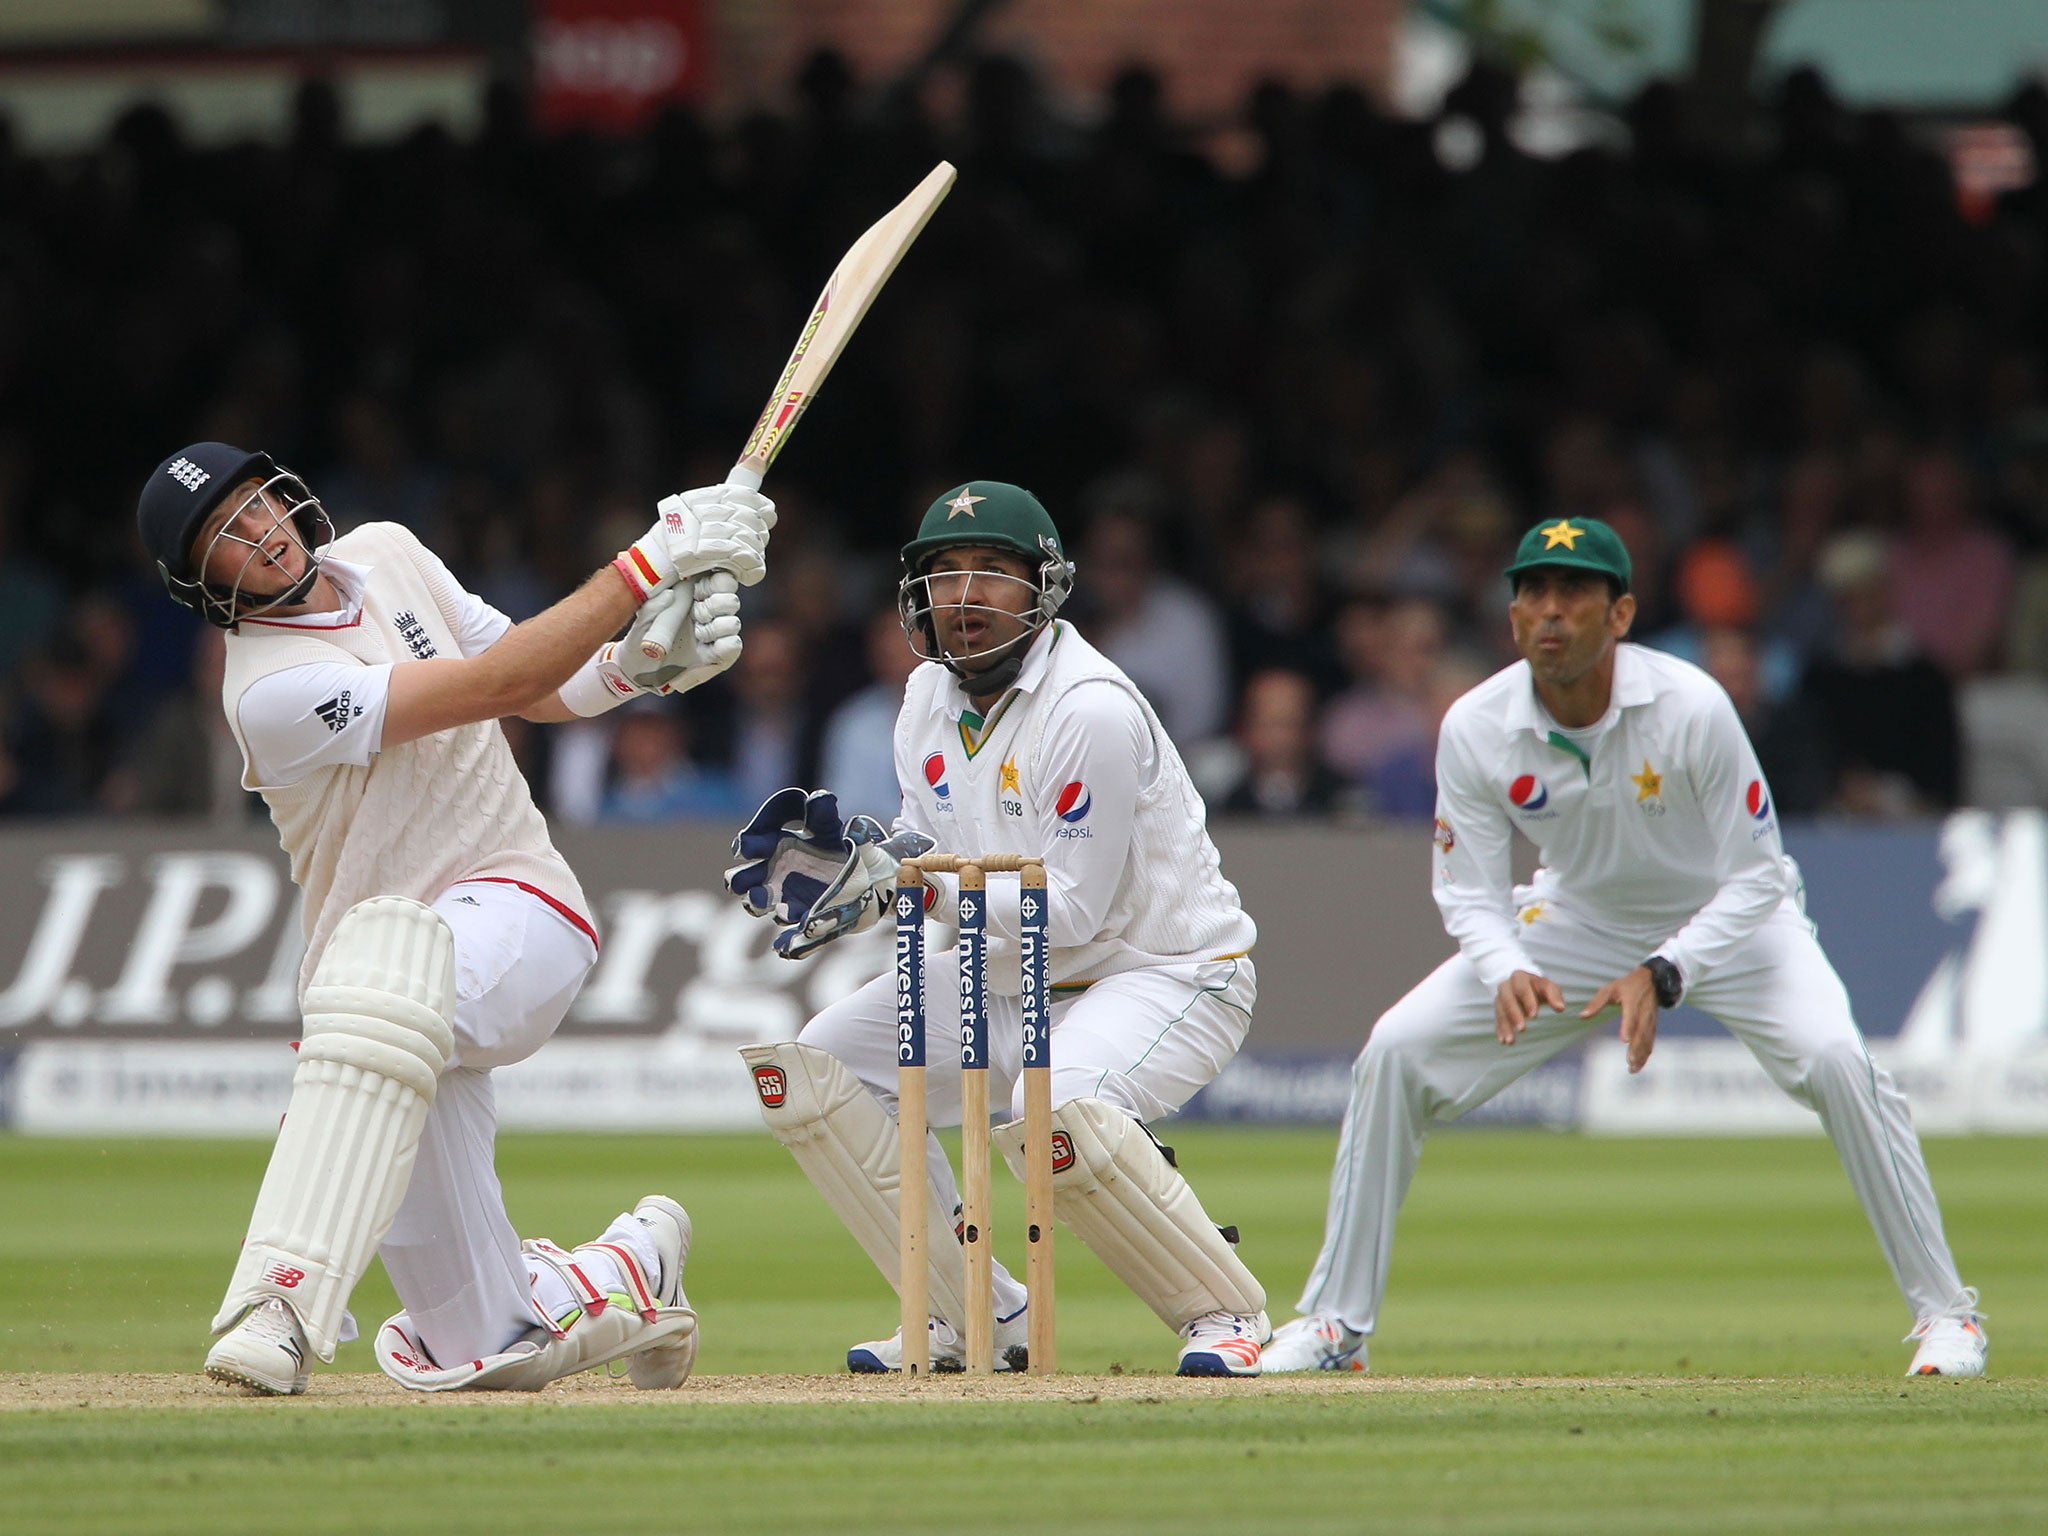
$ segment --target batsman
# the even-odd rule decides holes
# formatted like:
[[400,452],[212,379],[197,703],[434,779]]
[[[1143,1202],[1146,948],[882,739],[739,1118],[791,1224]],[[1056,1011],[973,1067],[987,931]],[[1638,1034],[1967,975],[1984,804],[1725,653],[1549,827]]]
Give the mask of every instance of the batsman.
[[[870,926],[891,906],[900,855],[1010,853],[1044,860],[1049,906],[1054,1207],[1058,1217],[1178,1335],[1180,1375],[1256,1376],[1268,1328],[1263,1289],[1146,1125],[1176,1111],[1236,1054],[1249,1028],[1257,984],[1249,952],[1257,935],[1206,831],[1204,805],[1151,706],[1127,677],[1059,614],[1075,579],[1053,519],[1035,496],[1013,484],[976,479],[939,497],[904,550],[898,612],[920,664],[908,680],[893,747],[902,802],[890,827],[869,814],[842,818],[832,794],[789,788],[770,798],[733,844],[743,860],[726,878],[751,913],[777,921],[776,950],[794,958]],[[924,1176],[933,1211],[959,1211],[956,1177],[936,1138],[927,1137],[924,1169],[901,1169],[895,1114],[898,1052],[895,974],[889,970],[811,1019],[796,1041],[747,1048],[767,1123],[892,1285],[898,1278],[898,1180]],[[991,1101],[1009,1106],[991,1140],[1023,1177],[1018,880],[991,874],[986,888]],[[935,962],[924,967],[930,1123],[959,1124],[959,991],[954,969]],[[928,1345],[934,1370],[963,1367],[967,1283],[959,1243],[930,1244]],[[1029,1364],[1026,1289],[997,1264],[992,1325],[998,1370]],[[903,1369],[902,1332],[851,1347],[846,1360],[857,1374]],[[923,895],[932,920],[958,922],[958,877],[930,874]]]
[[[680,1284],[692,1226],[676,1200],[650,1194],[573,1252],[515,1235],[495,1172],[494,1070],[538,1051],[568,1011],[597,955],[598,933],[580,885],[552,842],[497,721],[508,714],[542,722],[594,715],[641,694],[684,691],[729,668],[741,653],[737,587],[761,580],[773,503],[725,485],[666,498],[650,531],[568,597],[518,626],[472,594],[403,526],[370,522],[338,538],[323,506],[299,478],[266,454],[211,441],[188,446],[155,469],[139,497],[138,527],[172,598],[227,633],[223,707],[245,762],[244,785],[263,794],[304,900],[303,1026],[291,1096],[215,1326],[206,1374],[260,1395],[303,1393],[313,1363],[356,1335],[348,1296],[377,1252],[404,1308],[377,1335],[376,1363],[409,1389],[536,1389],[561,1376],[619,1359],[636,1387],[672,1388],[686,1379],[697,1351],[696,1319]],[[636,641],[675,608],[688,612],[663,662],[648,662]]]

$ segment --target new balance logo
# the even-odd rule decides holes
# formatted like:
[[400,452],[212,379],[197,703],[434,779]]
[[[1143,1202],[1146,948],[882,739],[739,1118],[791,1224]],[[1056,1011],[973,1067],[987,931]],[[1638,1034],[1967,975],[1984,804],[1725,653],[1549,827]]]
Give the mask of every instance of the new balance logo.
[[363,714],[362,706],[353,705],[351,692],[346,691],[315,706],[315,713],[331,732],[340,733],[349,721]]
[[279,1263],[273,1263],[264,1270],[261,1276],[262,1282],[288,1289],[296,1288],[306,1277],[305,1270]]
[[180,483],[189,491],[196,491],[211,478],[211,474],[192,463],[187,458],[180,457],[167,466],[166,472]]

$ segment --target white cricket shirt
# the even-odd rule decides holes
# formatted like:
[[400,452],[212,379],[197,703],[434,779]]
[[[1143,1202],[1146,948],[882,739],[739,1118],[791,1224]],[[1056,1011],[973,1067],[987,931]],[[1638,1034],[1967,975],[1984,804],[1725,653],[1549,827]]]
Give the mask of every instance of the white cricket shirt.
[[[1206,831],[1206,810],[1158,717],[1130,679],[1065,621],[1054,621],[1034,641],[1017,681],[984,719],[944,666],[927,662],[912,673],[896,728],[895,758],[903,802],[896,826],[929,834],[943,853],[1012,853],[1043,858],[1047,871],[1051,981],[1091,980],[1144,966],[1202,961],[1249,952],[1257,935]],[[1016,878],[990,877],[987,911],[991,992],[1016,995]],[[934,916],[957,922],[957,881],[935,876]]]
[[1703,670],[1668,655],[1626,642],[1617,647],[1612,698],[1606,715],[1592,727],[1567,733],[1542,709],[1527,662],[1517,662],[1463,695],[1446,715],[1439,737],[1433,890],[1448,930],[1487,985],[1497,987],[1515,970],[1539,971],[1522,944],[1510,868],[1511,833],[1518,828],[1537,845],[1542,859],[1526,902],[1551,902],[1591,923],[1641,937],[1644,957],[1659,953],[1677,965],[1688,988],[1713,973],[1780,904],[1798,899],[1798,868],[1783,852],[1775,809],[1753,748],[1725,692]]

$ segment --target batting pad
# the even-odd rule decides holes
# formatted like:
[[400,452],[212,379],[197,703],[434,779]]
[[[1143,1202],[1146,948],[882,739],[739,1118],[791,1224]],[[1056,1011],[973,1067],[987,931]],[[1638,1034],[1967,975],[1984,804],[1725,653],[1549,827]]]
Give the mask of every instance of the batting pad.
[[[900,1155],[897,1125],[871,1093],[833,1056],[816,1048],[791,1042],[743,1048],[767,1125],[894,1288],[900,1290],[899,1225]],[[928,1243],[930,1310],[965,1331],[965,1259],[957,1242]],[[935,1212],[936,1226],[943,1231],[949,1212]]]
[[[1137,1120],[1098,1098],[1080,1098],[1054,1109],[1052,1120],[1054,1212],[1114,1274],[1176,1331],[1193,1319],[1215,1310],[1248,1316],[1264,1311],[1266,1293],[1204,1210],[1189,1184],[1167,1160]],[[1025,1177],[1022,1120],[996,1128],[991,1137],[1020,1181]]]
[[342,916],[305,994],[303,1031],[288,1109],[260,1189],[237,1266],[212,1329],[223,1333],[257,1300],[274,1294],[292,1306],[321,1360],[332,1361],[348,1296],[392,1223],[406,1189],[438,1079],[453,1051],[454,947],[452,931],[437,913],[408,897],[382,896],[359,903]]
[[[537,1391],[555,1380],[660,1348],[674,1356],[663,1365],[673,1387],[688,1377],[698,1349],[698,1318],[689,1305],[662,1305],[649,1278],[628,1249],[608,1243],[585,1244],[567,1253],[545,1240],[528,1240],[521,1251],[554,1267],[581,1303],[581,1310],[562,1327],[549,1321],[501,1352],[445,1368],[431,1360],[405,1312],[396,1314],[381,1326],[374,1346],[377,1363],[393,1380],[414,1391]],[[612,1260],[628,1290],[603,1294],[588,1279],[576,1256],[600,1248]]]

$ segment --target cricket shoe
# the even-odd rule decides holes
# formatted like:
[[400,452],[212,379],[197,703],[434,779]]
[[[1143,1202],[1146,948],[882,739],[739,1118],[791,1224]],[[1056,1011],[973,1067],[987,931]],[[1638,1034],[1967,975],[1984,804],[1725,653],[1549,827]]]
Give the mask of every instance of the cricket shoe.
[[1903,1342],[1919,1344],[1907,1375],[1911,1376],[1980,1377],[1985,1374],[1989,1342],[1976,1307],[1978,1292],[1973,1288],[1965,1288],[1954,1306],[1922,1319]]
[[1334,1318],[1310,1314],[1290,1321],[1277,1329],[1262,1351],[1262,1371],[1267,1374],[1318,1371],[1366,1372],[1368,1364],[1365,1336],[1351,1330]]
[[1262,1341],[1273,1335],[1265,1313],[1247,1316],[1218,1311],[1199,1316],[1178,1330],[1187,1341],[1180,1351],[1176,1374],[1180,1376],[1236,1377],[1257,1376],[1261,1370]]
[[[1028,1306],[1006,1319],[996,1319],[994,1333],[995,1370],[999,1372],[1022,1372],[1028,1367]],[[903,1370],[902,1332],[900,1328],[887,1339],[859,1344],[848,1350],[847,1369],[854,1374],[882,1374]],[[965,1372],[965,1341],[949,1322],[935,1315],[929,1319],[928,1332],[931,1369],[935,1375]]]
[[[672,1198],[652,1194],[638,1201],[632,1214],[648,1231],[661,1263],[654,1297],[663,1308],[689,1306],[680,1280],[691,1248],[693,1229],[688,1213]],[[680,1386],[689,1375],[698,1351],[699,1331],[694,1328],[684,1335],[672,1336],[626,1356],[626,1372],[631,1385],[642,1390],[668,1390]]]
[[309,1381],[308,1346],[304,1331],[287,1302],[271,1296],[256,1303],[213,1346],[206,1357],[205,1374],[216,1381],[245,1388],[262,1395],[296,1395],[304,1392]]

